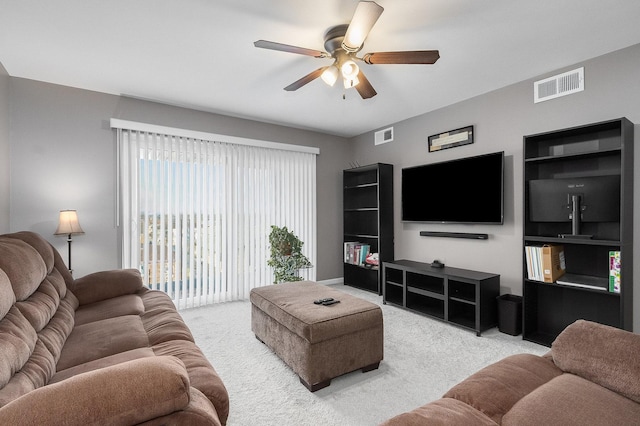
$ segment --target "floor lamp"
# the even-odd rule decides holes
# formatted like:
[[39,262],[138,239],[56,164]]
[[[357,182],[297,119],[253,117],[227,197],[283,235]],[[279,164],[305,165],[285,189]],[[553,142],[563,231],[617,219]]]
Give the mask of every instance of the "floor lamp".
[[71,251],[72,235],[80,234],[84,234],[84,232],[80,226],[76,210],[61,210],[59,216],[59,223],[54,235],[67,235],[68,249],[68,268],[71,274],[73,274],[71,263]]

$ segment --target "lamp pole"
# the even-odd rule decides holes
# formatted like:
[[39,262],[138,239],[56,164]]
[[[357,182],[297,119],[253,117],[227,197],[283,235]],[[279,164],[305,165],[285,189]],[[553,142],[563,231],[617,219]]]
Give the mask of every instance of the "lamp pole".
[[68,241],[68,268],[70,273],[73,274],[73,270],[71,264],[71,248],[72,238],[72,234],[68,234],[67,243]]

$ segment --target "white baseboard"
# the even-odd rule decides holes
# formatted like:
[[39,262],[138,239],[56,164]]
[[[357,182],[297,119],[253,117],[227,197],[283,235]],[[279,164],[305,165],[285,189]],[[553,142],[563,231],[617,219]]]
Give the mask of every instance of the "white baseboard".
[[343,284],[344,282],[344,278],[342,277],[338,278],[336,278],[327,280],[317,281],[316,282],[320,284],[326,285]]

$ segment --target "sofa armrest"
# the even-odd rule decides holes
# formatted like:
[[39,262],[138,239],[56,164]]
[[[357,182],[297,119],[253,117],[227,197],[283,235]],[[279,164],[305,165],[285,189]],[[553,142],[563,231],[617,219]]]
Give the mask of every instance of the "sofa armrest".
[[585,320],[577,320],[562,331],[552,344],[551,350],[554,363],[563,371],[574,374],[600,385],[624,396],[640,404],[640,356],[640,336],[631,332],[605,325]]
[[73,293],[78,299],[81,305],[92,303],[119,296],[135,293],[140,290],[143,286],[141,275],[139,271],[135,269],[122,269],[118,270],[103,271],[90,274],[75,280],[71,289]]
[[0,408],[0,424],[74,425],[103,424],[136,424],[180,410],[189,405],[190,385],[185,366],[178,358],[161,356],[137,359],[101,369],[77,375],[63,381],[36,389]]

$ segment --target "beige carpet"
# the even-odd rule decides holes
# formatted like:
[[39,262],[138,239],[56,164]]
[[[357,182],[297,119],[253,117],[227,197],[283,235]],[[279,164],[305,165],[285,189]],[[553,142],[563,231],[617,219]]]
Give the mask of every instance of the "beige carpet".
[[253,335],[250,328],[250,301],[232,302],[205,307],[182,310],[181,314],[191,329],[198,344],[223,379],[230,395],[230,407],[229,426],[282,425],[374,426],[393,416],[438,398],[452,386],[479,369],[508,355],[524,352],[542,355],[549,349],[500,332],[495,328],[478,337],[472,332],[390,305],[383,305],[381,296],[342,285],[334,285],[337,289],[382,305],[385,331],[384,359],[377,370],[366,373],[358,371],[333,379],[331,386],[311,394],[299,381],[298,377],[274,354]]

